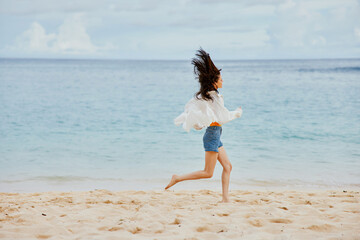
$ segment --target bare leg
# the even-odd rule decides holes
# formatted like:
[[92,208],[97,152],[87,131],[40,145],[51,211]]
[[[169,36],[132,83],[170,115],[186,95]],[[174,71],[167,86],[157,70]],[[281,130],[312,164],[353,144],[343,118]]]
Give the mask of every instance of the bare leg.
[[192,180],[204,178],[211,178],[213,174],[215,166],[217,161],[218,155],[218,153],[213,151],[205,151],[205,166],[204,170],[201,170],[186,174],[182,175],[178,175],[174,174],[168,185],[165,188],[165,190],[169,188],[179,182],[186,180]]
[[230,177],[230,173],[232,169],[232,165],[229,160],[225,150],[223,146],[219,148],[219,150],[218,159],[222,166],[223,166],[222,179],[222,190],[223,194],[222,198],[222,202],[230,202],[228,194],[229,185]]

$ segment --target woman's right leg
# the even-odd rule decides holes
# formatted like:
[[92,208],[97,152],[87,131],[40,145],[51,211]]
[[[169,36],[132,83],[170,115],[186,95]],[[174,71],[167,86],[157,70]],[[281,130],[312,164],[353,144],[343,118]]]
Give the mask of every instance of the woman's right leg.
[[186,174],[182,175],[178,175],[174,174],[171,179],[169,184],[165,187],[165,190],[177,183],[186,180],[192,180],[204,178],[211,178],[213,175],[218,156],[218,152],[212,151],[205,151],[205,166],[204,170],[201,170]]

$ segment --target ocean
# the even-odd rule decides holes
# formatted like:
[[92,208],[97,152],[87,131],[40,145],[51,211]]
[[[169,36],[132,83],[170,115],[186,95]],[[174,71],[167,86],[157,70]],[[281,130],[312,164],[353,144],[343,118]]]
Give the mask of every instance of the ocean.
[[[0,192],[73,191],[100,189],[119,190],[139,190],[162,189],[167,185],[173,173],[179,175],[203,169],[205,163],[202,139],[205,130],[185,132],[181,126],[174,125],[173,119],[183,112],[185,104],[199,88],[190,59],[178,61],[102,60],[20,59],[0,59]],[[242,106],[243,116],[224,125],[221,138],[233,167],[229,189],[279,189],[360,188],[360,59],[282,60],[239,60],[219,61],[213,59],[218,68],[222,68],[223,88],[218,90],[224,97],[225,105],[230,111]],[[221,179],[222,167],[218,161],[212,178],[180,182],[169,189],[206,189],[221,190]]]

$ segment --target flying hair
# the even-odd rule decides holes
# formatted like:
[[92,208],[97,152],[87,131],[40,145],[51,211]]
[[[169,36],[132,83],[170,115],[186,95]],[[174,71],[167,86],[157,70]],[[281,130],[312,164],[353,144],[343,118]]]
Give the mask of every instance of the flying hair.
[[196,75],[196,79],[198,79],[200,85],[200,89],[194,96],[198,99],[210,100],[214,101],[213,100],[212,96],[207,92],[214,90],[218,92],[216,88],[215,87],[215,83],[218,81],[220,74],[221,69],[219,69],[216,67],[211,59],[209,54],[200,47],[200,48],[201,49],[197,50],[196,57],[192,59],[192,62],[191,62],[194,66],[194,74]]

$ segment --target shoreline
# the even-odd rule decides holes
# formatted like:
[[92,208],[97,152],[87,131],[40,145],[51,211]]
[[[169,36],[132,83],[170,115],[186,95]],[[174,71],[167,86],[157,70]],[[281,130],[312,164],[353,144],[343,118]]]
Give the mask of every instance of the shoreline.
[[[56,180],[48,181],[31,180],[0,181],[0,192],[7,193],[17,192],[18,193],[29,193],[37,192],[60,191],[66,192],[71,191],[90,191],[98,189],[106,189],[110,191],[129,191],[133,190],[140,191],[163,190],[170,180],[170,178],[168,179],[158,178],[160,179],[134,179],[123,181],[125,180],[100,180],[66,181],[60,181]],[[328,189],[337,191],[344,190],[356,191],[360,190],[360,184],[330,184],[307,182],[296,180],[291,181],[279,180],[274,180],[270,181],[262,180],[247,179],[242,181],[236,180],[230,180],[229,191],[236,190],[272,190],[276,191],[297,190],[302,190],[307,191]],[[179,183],[169,188],[172,190],[201,190],[205,189],[209,190],[218,191],[222,190],[221,179],[212,178],[214,179],[201,179],[185,181]]]
[[62,239],[66,238],[87,239],[91,238],[112,239],[176,239],[273,239],[278,236],[287,239],[358,239],[360,232],[358,225],[360,221],[360,191],[338,190],[284,190],[280,191],[272,190],[229,190],[230,203],[218,203],[221,199],[221,191],[205,190],[180,190],[171,188],[167,190],[127,191],[112,191],[101,189],[90,191],[69,192],[57,191],[26,193],[0,193],[0,239],[24,238],[29,239]]

